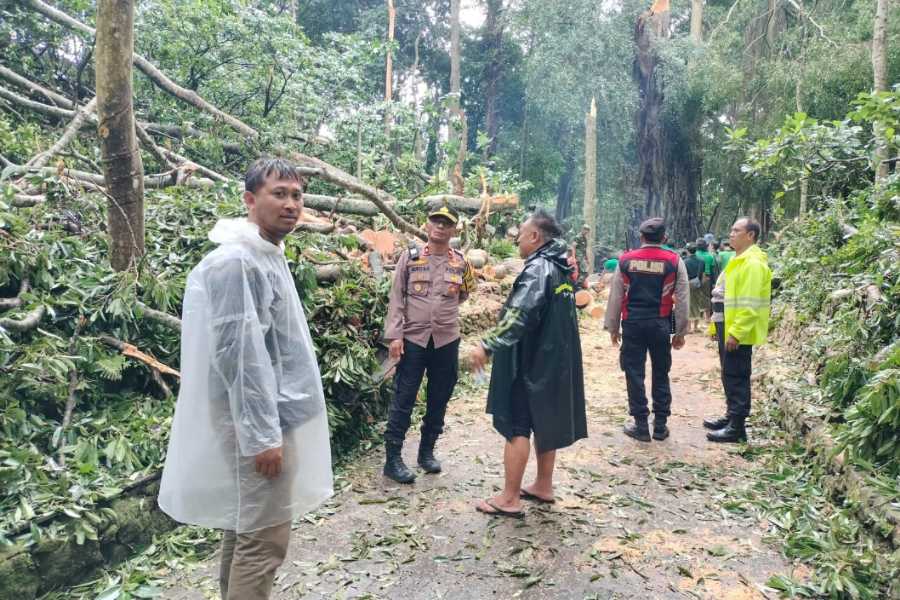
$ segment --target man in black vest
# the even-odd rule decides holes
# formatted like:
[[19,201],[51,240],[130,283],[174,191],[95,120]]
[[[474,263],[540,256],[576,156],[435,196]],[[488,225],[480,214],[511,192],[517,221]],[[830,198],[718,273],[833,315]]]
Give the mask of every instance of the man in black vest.
[[685,264],[676,252],[664,249],[665,226],[662,218],[652,218],[643,222],[639,228],[641,247],[621,255],[612,281],[605,319],[605,328],[609,333],[613,345],[618,346],[621,338],[620,365],[626,377],[630,414],[635,421],[624,428],[625,434],[640,441],[649,442],[651,438],[648,422],[648,403],[644,386],[646,357],[649,350],[652,369],[652,393],[654,418],[653,439],[663,441],[669,436],[667,421],[671,406],[671,395],[668,375],[671,365],[671,348],[680,349],[684,344],[684,336],[688,328],[689,288]]

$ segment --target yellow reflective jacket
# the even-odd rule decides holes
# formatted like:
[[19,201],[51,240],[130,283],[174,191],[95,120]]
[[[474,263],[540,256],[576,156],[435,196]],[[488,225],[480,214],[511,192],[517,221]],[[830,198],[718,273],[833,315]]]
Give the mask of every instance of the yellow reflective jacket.
[[756,345],[764,343],[767,337],[771,294],[771,272],[768,266],[767,255],[758,246],[753,245],[740,255],[731,259],[725,270],[727,282],[725,293],[725,320],[724,335],[726,340],[730,334],[743,345]]

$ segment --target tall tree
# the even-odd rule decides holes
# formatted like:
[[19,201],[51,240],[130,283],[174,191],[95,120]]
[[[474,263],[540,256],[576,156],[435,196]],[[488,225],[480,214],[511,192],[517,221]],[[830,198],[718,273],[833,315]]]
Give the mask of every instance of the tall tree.
[[[634,73],[640,92],[640,105],[637,115],[637,145],[639,165],[638,181],[645,194],[643,210],[632,211],[632,226],[636,226],[642,218],[652,216],[663,217],[668,221],[672,238],[688,239],[699,232],[698,196],[700,183],[700,160],[694,147],[699,125],[696,111],[689,119],[684,112],[678,120],[664,118],[666,97],[663,78],[658,75],[663,66],[662,59],[658,51],[660,44],[655,39],[668,39],[670,16],[667,0],[657,0],[653,7],[639,16],[634,32],[636,56]],[[629,246],[637,241],[633,238],[629,238]]]
[[[887,37],[886,32],[889,0],[876,0],[876,12],[874,20],[872,44],[873,86],[875,92],[888,91],[887,80]],[[888,151],[882,128],[878,127],[876,132],[878,136],[875,155],[876,182],[882,179],[888,175],[888,165],[885,161],[888,157]]]
[[692,0],[691,18],[690,25],[690,34],[694,43],[698,44],[702,43],[703,4],[704,0]]
[[487,12],[484,26],[485,32],[483,43],[485,53],[487,57],[487,63],[485,71],[486,84],[485,89],[485,125],[486,133],[489,139],[486,155],[491,156],[496,151],[499,128],[499,83],[503,67],[502,55],[503,31],[501,16],[503,9],[503,0],[486,0]]
[[450,177],[453,187],[453,193],[460,195],[464,193],[464,181],[462,177],[463,164],[465,160],[467,140],[467,132],[465,114],[461,107],[460,62],[461,51],[460,44],[460,6],[461,0],[451,0],[451,4],[450,93],[449,104],[451,116],[449,130],[449,140],[451,148],[455,148],[457,153]]
[[396,12],[393,0],[387,0],[388,20],[387,48],[386,55],[385,82],[385,101],[386,105],[385,116],[385,132],[386,136],[390,136],[391,124],[391,118],[390,103],[393,99],[393,46],[395,30],[395,24]]
[[588,258],[588,263],[592,268],[594,261],[594,245],[596,225],[597,177],[597,115],[596,100],[592,97],[590,108],[585,119],[585,141],[584,192],[583,215],[584,223],[589,228],[586,253]]
[[104,176],[108,194],[108,227],[110,238],[110,263],[118,271],[129,269],[144,253],[143,167],[137,142],[133,109],[132,75],[134,0],[100,0],[98,4],[96,42],[96,76],[98,127]]

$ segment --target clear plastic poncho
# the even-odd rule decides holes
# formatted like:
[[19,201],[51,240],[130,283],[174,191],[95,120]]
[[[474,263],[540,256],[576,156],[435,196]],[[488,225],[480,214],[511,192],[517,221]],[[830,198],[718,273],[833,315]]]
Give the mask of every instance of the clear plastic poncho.
[[[287,522],[319,505],[333,493],[329,432],[319,369],[305,316],[281,246],[277,246],[260,237],[257,226],[244,219],[220,220],[208,236],[221,246],[206,256],[188,275],[183,306],[181,361],[182,378],[158,500],[162,510],[180,522],[244,533]],[[280,445],[284,449],[282,474],[271,481],[256,472],[255,455]]]

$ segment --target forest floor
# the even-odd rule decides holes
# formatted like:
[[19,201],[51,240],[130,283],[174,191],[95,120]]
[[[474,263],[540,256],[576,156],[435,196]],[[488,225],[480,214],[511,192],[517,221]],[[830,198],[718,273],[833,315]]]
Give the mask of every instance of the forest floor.
[[[751,514],[728,510],[730,493],[747,484],[754,453],[745,446],[708,444],[701,419],[722,413],[723,401],[714,346],[702,335],[690,335],[683,350],[675,352],[671,377],[674,398],[669,440],[642,444],[623,435],[621,428],[628,418],[623,379],[614,349],[597,321],[586,319],[581,326],[590,437],[558,453],[555,477],[557,502],[551,506],[526,503],[527,516],[519,520],[476,513],[473,503],[496,493],[502,483],[502,438],[492,429],[489,416],[484,413],[486,389],[462,380],[448,412],[446,431],[437,448],[445,470],[438,475],[419,474],[414,485],[397,485],[381,476],[383,453],[377,443],[337,479],[338,494],[320,510],[295,524],[290,553],[277,578],[273,598],[420,598],[424,599],[541,598],[715,598],[721,600],[773,598],[778,594],[763,587],[772,574],[791,570],[779,550],[763,541],[764,524]],[[217,554],[187,573],[173,577],[165,598],[192,600],[217,597]],[[404,452],[408,464],[414,464],[419,432],[412,428]],[[534,477],[533,458],[526,474],[526,484]]]

